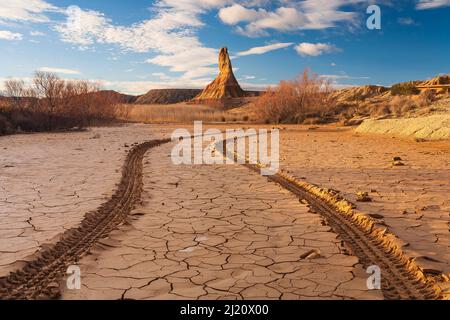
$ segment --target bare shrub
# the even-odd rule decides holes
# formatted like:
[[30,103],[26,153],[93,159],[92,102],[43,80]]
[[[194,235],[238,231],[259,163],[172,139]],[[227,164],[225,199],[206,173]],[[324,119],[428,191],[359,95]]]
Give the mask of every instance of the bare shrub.
[[412,83],[399,83],[394,85],[393,85],[390,90],[392,95],[412,95],[419,94],[420,92],[420,90]]
[[279,85],[274,88],[270,88],[255,101],[255,105],[260,117],[266,122],[271,123],[301,123],[307,118],[322,118],[331,110],[331,103],[328,98],[330,92],[332,91],[329,82],[321,78],[314,74],[310,76],[309,71],[305,70],[301,76],[294,80],[290,81],[281,81]]
[[47,131],[67,129],[77,127],[79,128],[106,120],[109,121],[115,118],[115,107],[119,102],[119,95],[112,91],[100,91],[100,85],[86,81],[75,80],[71,81],[62,79],[55,74],[43,72],[36,72],[31,85],[27,87],[23,81],[9,80],[5,82],[5,92],[8,97],[8,108],[3,110],[3,118],[8,118],[9,122],[16,130],[35,131]]
[[362,109],[368,110],[365,116],[384,117],[392,117],[390,116],[401,117],[408,116],[424,110],[429,111],[429,107],[433,105],[434,101],[436,100],[434,92],[431,91],[427,92],[425,91],[418,95],[398,95],[385,97],[376,101],[372,101],[364,108],[360,108],[359,113],[360,115]]
[[374,106],[369,114],[369,115],[377,117],[384,117],[390,115],[392,113],[388,103],[382,102],[384,103],[379,103]]
[[389,109],[391,113],[397,116],[400,116],[414,109],[415,105],[410,97],[406,96],[404,96],[398,95],[400,96],[395,96],[390,100],[389,105]]
[[25,82],[22,80],[17,80],[11,79],[4,82],[4,94],[8,97],[11,104],[10,106],[17,109],[22,109],[30,107],[35,101],[36,95],[35,91],[31,88],[26,86]]

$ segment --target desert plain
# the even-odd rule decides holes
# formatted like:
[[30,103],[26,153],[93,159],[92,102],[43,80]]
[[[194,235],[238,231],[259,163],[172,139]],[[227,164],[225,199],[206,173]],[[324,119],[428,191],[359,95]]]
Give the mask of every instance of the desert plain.
[[[292,193],[242,165],[173,165],[170,156],[174,141],[149,149],[142,159],[142,195],[123,223],[93,245],[79,261],[74,262],[81,269],[81,290],[68,290],[65,277],[53,285],[59,288],[62,299],[384,299],[382,290],[368,290],[366,268],[346,246],[324,217]],[[393,234],[404,255],[413,261],[445,297],[449,295],[450,253],[449,227],[450,221],[450,162],[450,141],[426,141],[355,132],[352,127],[297,125],[276,126],[280,131],[280,170],[303,181],[338,192],[378,226]],[[122,168],[128,152],[138,144],[150,140],[169,138],[173,130],[181,125],[125,124],[109,127],[93,127],[86,131],[66,133],[42,133],[0,137],[0,214],[2,218],[0,229],[0,277],[21,268],[40,251],[56,243],[63,232],[80,224],[88,212],[92,212],[113,196],[121,177]],[[211,124],[206,126],[220,129],[244,127],[239,125]],[[275,128],[257,124],[257,128]],[[362,193],[366,199],[359,202]]]

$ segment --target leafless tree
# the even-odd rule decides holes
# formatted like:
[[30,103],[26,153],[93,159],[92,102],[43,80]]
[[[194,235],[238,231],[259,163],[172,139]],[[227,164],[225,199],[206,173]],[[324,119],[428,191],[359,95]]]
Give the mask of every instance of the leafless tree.
[[12,100],[6,104],[10,107],[9,114],[15,127],[31,131],[36,130],[52,130],[86,126],[100,121],[111,120],[115,118],[116,105],[120,103],[120,95],[112,91],[101,91],[99,85],[88,81],[76,80],[65,80],[60,78],[55,74],[39,71],[35,73],[31,86],[27,87],[24,81],[16,80],[8,80],[5,84],[5,92]]
[[7,97],[9,97],[13,108],[20,109],[27,107],[27,99],[32,98],[34,94],[31,89],[26,87],[24,80],[17,80],[11,79],[6,81],[5,82],[5,93]]

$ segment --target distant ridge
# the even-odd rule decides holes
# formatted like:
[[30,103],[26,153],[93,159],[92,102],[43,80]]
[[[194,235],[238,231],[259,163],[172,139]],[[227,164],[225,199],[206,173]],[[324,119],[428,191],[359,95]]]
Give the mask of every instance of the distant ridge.
[[[375,98],[383,98],[391,95],[391,89],[392,88],[374,85],[367,85],[363,86],[356,86],[334,91],[331,96],[334,101],[341,102],[363,101],[363,100]],[[450,92],[450,75],[441,75],[425,81],[418,80],[402,82],[396,85],[411,85],[417,87],[420,91],[429,90],[434,90],[437,94]]]
[[128,103],[126,104],[134,103],[138,98],[138,96],[123,94],[113,90],[100,90],[100,91],[89,93],[92,95],[96,95],[102,98],[112,97],[121,103]]
[[137,104],[171,104],[190,101],[202,91],[199,89],[153,89],[138,98],[135,102]]

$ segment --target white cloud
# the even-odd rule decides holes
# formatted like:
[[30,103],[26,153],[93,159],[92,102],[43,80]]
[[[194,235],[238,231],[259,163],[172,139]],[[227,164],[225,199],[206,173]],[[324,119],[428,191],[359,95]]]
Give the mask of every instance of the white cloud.
[[370,79],[370,77],[350,76],[348,75],[344,73],[340,74],[320,75],[321,78],[330,80],[334,81],[341,80],[360,80],[364,79],[365,80]]
[[238,56],[259,55],[264,54],[268,52],[288,47],[293,45],[295,43],[276,43],[274,44],[267,45],[265,46],[255,47],[248,50],[237,53]]
[[450,0],[419,0],[416,7],[418,10],[433,9],[441,7],[450,6]]
[[416,23],[412,18],[408,17],[402,17],[397,19],[397,22],[402,25],[415,25]]
[[268,13],[262,9],[257,10],[253,9],[248,9],[239,4],[235,4],[231,6],[223,8],[219,10],[219,18],[225,23],[229,25],[234,25],[241,22],[246,22],[253,21],[257,19],[262,17]]
[[320,75],[320,78],[326,80],[331,86],[333,88],[337,90],[340,89],[344,89],[349,87],[358,86],[355,84],[349,84],[341,83],[341,81],[346,82],[348,82],[352,80],[366,80],[370,79],[370,77],[362,76],[351,76],[342,71],[341,73],[337,74]]
[[[347,5],[365,2],[369,0],[279,0],[275,1],[265,0],[155,0],[149,9],[149,19],[130,25],[121,25],[114,22],[102,12],[82,9],[77,6],[70,6],[64,9],[55,6],[43,0],[0,0],[0,21],[49,22],[49,13],[55,12],[62,13],[67,17],[64,21],[54,22],[52,27],[58,32],[62,41],[75,45],[80,50],[94,50],[99,45],[116,45],[124,52],[129,51],[150,54],[146,62],[167,68],[170,72],[182,74],[174,76],[168,72],[165,78],[161,80],[163,86],[186,87],[193,86],[198,87],[209,82],[213,75],[217,73],[217,49],[208,47],[201,42],[198,32],[204,25],[202,15],[213,10],[218,12],[219,19],[226,24],[231,25],[240,33],[251,36],[267,34],[271,31],[286,32],[309,29],[322,29],[335,26],[342,22],[354,22],[357,13],[340,9]],[[266,46],[253,48],[236,55],[261,54],[292,45],[293,44],[273,44]],[[317,55],[328,52],[329,48],[318,48]],[[125,83],[129,86],[135,87],[141,82]],[[37,36],[37,32],[29,35]]]
[[61,68],[45,67],[41,67],[43,68],[39,68],[38,71],[54,73],[70,75],[77,75],[81,74],[81,72],[77,70],[67,69]]
[[256,77],[252,75],[245,75],[244,74],[243,79],[248,80],[252,80],[256,79]]
[[184,78],[193,77],[201,77],[212,73],[211,65],[217,64],[217,49],[205,47],[200,41],[196,33],[203,24],[199,16],[207,10],[221,5],[224,1],[216,0],[165,0],[157,2],[152,8],[155,17],[130,26],[122,26],[114,25],[112,21],[99,11],[83,10],[74,5],[66,9],[67,21],[55,27],[63,41],[77,45],[84,49],[95,44],[114,44],[120,46],[123,50],[143,53],[148,52],[157,53],[146,62],[166,67],[171,71],[184,73]]
[[318,56],[324,54],[322,53],[327,53],[334,52],[339,50],[334,46],[330,44],[324,43],[308,43],[304,42],[306,43],[301,43],[294,48],[297,52],[297,53],[303,56]]
[[302,1],[282,0],[282,6],[271,11],[261,8],[257,9],[247,8],[241,5],[237,4],[220,9],[219,14],[221,21],[227,24],[237,26],[236,29],[239,33],[249,36],[253,36],[268,35],[268,30],[285,31],[290,31],[312,29],[323,29],[333,27],[340,22],[353,23],[357,15],[355,12],[340,11],[341,6],[367,2],[367,0],[308,0]]
[[32,31],[31,30],[30,35],[34,37],[45,36],[45,33],[38,31]]
[[23,36],[21,33],[16,33],[9,31],[0,30],[0,39],[3,40],[10,40],[8,41],[17,40],[22,40]]
[[35,23],[40,22],[48,22],[49,18],[44,13],[52,11],[57,11],[57,8],[51,4],[45,1],[41,0],[1,0],[0,7],[0,23],[8,21],[16,21],[31,22]]

